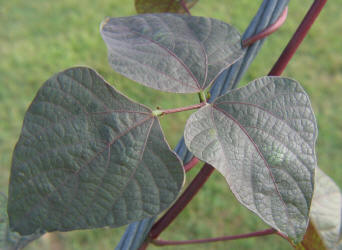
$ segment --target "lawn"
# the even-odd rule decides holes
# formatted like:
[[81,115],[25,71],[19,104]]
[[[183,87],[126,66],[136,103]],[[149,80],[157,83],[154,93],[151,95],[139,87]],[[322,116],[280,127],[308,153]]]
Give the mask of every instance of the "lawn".
[[[41,85],[53,74],[74,65],[87,65],[95,69],[117,88],[128,96],[153,108],[157,106],[168,108],[183,106],[197,101],[197,95],[173,95],[152,90],[130,81],[112,71],[107,62],[106,48],[99,34],[99,23],[107,16],[117,17],[135,14],[133,1],[108,0],[92,1],[61,0],[57,1],[35,0],[14,0],[1,2],[0,7],[0,143],[0,191],[6,193],[10,168],[11,153],[19,135],[25,111]],[[319,126],[319,135],[316,149],[320,167],[338,183],[342,183],[342,61],[342,39],[340,35],[342,19],[342,1],[328,1],[327,5],[283,75],[297,79],[310,95]],[[221,175],[216,172],[190,205],[161,237],[165,239],[181,240],[244,233],[267,228],[265,224],[248,210],[238,204]],[[123,233],[124,228],[88,230],[49,234],[31,245],[27,249],[67,250],[72,249],[113,249]],[[267,39],[262,50],[240,84],[245,84],[253,79],[267,74],[312,2],[308,0],[290,2],[288,20],[279,31]],[[213,17],[235,25],[241,32],[245,29],[262,1],[242,0],[217,0],[205,1],[201,0],[192,10],[192,14]],[[179,249],[254,249],[257,243],[259,249],[291,249],[287,242],[274,236],[269,236],[261,239],[254,239],[204,245],[177,247]],[[175,146],[182,133],[188,112],[162,118],[162,125],[171,146]],[[199,170],[195,169],[189,173],[189,180]]]

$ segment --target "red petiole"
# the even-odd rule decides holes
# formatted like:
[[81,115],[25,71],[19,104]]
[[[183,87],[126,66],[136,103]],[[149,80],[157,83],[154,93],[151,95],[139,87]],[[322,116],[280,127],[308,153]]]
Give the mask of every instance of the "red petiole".
[[191,110],[198,109],[206,105],[206,103],[205,102],[201,102],[201,103],[184,107],[177,108],[171,109],[167,109],[163,110],[159,109],[153,111],[153,114],[156,116],[160,116],[174,113],[186,111]]
[[270,229],[244,234],[229,236],[225,236],[213,238],[201,239],[196,240],[176,241],[155,240],[151,240],[151,243],[158,246],[177,245],[198,244],[204,243],[208,243],[222,241],[227,241],[241,239],[247,238],[264,236],[268,235],[277,234],[277,230],[270,228]]

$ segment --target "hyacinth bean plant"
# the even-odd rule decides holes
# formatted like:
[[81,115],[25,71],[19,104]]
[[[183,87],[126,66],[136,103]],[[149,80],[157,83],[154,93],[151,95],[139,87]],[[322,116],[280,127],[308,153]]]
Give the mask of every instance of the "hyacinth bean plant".
[[[171,206],[179,196],[185,181],[184,164],[169,146],[164,136],[159,120],[163,116],[182,111],[195,110],[190,116],[184,129],[184,142],[194,157],[220,172],[238,201],[258,216],[272,228],[263,234],[275,233],[286,239],[297,249],[341,249],[341,193],[335,183],[318,168],[315,150],[315,143],[318,131],[316,121],[309,97],[301,85],[294,79],[275,76],[262,76],[244,87],[232,90],[211,102],[207,102],[208,91],[221,72],[238,60],[246,52],[239,32],[232,26],[216,19],[189,15],[189,9],[198,1],[136,1],[136,8],[139,13],[151,12],[128,17],[104,19],[99,30],[108,49],[110,66],[117,72],[136,82],[161,91],[177,93],[199,93],[199,102],[189,106],[153,110],[124,96],[93,69],[86,67],[74,67],[55,74],[42,85],[25,114],[21,133],[13,153],[8,199],[1,195],[1,225],[7,236],[4,246],[19,248],[46,232],[121,226],[160,214]],[[152,237],[146,240],[158,244],[157,240]],[[150,13],[167,11],[176,13]]]

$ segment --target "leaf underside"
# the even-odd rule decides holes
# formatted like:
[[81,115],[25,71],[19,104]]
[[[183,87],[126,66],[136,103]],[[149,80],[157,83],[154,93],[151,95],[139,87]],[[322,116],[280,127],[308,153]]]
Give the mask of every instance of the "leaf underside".
[[101,34],[108,48],[109,62],[113,69],[125,76],[149,87],[168,92],[185,93],[196,93],[210,86],[211,84],[222,71],[241,57],[244,51],[241,46],[241,38],[239,33],[231,26],[218,20],[202,17],[198,17],[176,14],[144,14],[128,17],[106,19],[101,26]]
[[[171,13],[179,13],[183,14],[187,12],[186,11],[180,2],[182,1],[180,0],[135,0],[135,6],[137,13],[143,14],[144,13],[162,13],[166,12]],[[189,9],[193,7],[198,1],[199,0],[184,0],[185,6]]]
[[21,134],[13,154],[9,191],[8,211],[11,229],[24,235],[39,231],[63,231],[110,226],[115,227],[158,214],[169,206],[176,198],[184,182],[184,172],[181,162],[171,150],[165,140],[159,122],[149,109],[128,99],[105,82],[101,76],[91,69],[84,67],[77,67],[58,73],[48,80],[39,91],[26,113]]
[[309,231],[305,234],[304,240],[303,244],[309,244],[309,242],[305,240],[306,237],[310,238],[312,235],[317,234],[321,239],[324,243],[327,248],[325,249],[342,249],[342,194],[339,188],[331,178],[326,175],[323,171],[317,168],[315,178],[315,189],[313,197],[312,202],[310,213],[310,220],[313,225],[315,232]]
[[275,77],[263,77],[252,82],[245,87],[232,91],[216,100],[213,104],[205,106],[190,116],[185,129],[185,142],[190,151],[198,158],[211,164],[223,174],[236,198],[245,206],[254,212],[272,227],[286,234],[297,242],[301,240],[307,228],[309,211],[313,192],[314,176],[316,160],[314,147],[317,133],[316,121],[307,95],[299,84],[291,79]]

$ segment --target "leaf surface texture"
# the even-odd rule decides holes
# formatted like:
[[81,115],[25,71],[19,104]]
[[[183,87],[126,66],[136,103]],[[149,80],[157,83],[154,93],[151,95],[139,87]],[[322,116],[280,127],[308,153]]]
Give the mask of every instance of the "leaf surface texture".
[[186,93],[196,93],[210,86],[220,73],[241,57],[244,51],[241,46],[241,37],[237,30],[229,25],[218,20],[202,17],[198,17],[176,14],[145,14],[128,17],[106,19],[101,26],[101,34],[108,48],[109,62],[114,70],[131,79],[152,88],[167,92]]
[[315,143],[317,135],[316,121],[307,95],[299,83],[291,79],[276,77],[263,77],[252,82],[245,87],[230,92],[192,114],[187,123],[184,136],[186,145],[195,156],[204,161],[209,163],[223,174],[236,198],[245,206],[254,212],[268,224],[296,241],[300,241],[305,233],[308,223],[309,210],[313,193],[315,166],[316,168]]
[[64,231],[109,226],[115,227],[156,215],[165,209],[176,199],[184,180],[184,172],[181,162],[166,142],[158,120],[148,108],[132,101],[118,92],[103,80],[94,70],[83,66],[66,70],[53,76],[42,86],[26,113],[20,138],[14,150],[10,180],[8,209],[11,228],[25,235],[38,231]]

